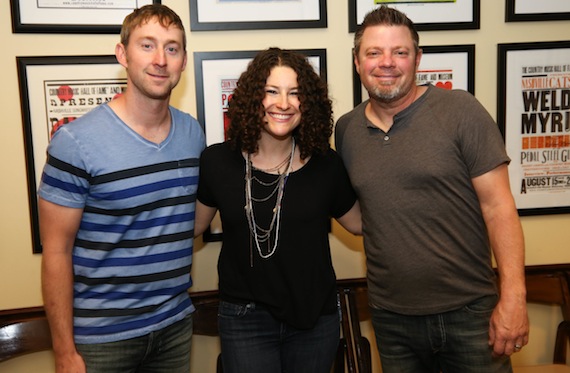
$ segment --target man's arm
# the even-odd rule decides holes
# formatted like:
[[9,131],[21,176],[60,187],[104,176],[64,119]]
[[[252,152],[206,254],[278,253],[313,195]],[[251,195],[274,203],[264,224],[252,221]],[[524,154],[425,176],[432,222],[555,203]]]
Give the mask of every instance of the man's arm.
[[493,348],[494,355],[510,355],[518,350],[515,345],[522,347],[528,343],[529,324],[526,305],[526,294],[524,264],[524,241],[522,229],[514,201],[510,189],[507,164],[503,164],[483,175],[472,179],[473,184],[480,202],[484,220],[488,231],[490,242],[497,265],[500,282],[500,297],[491,317],[489,332],[489,343]]
[[84,210],[60,206],[39,198],[39,209],[40,231],[43,249],[42,258],[42,290],[44,305],[49,323],[52,336],[52,340],[56,363],[56,372],[61,373],[85,373],[85,365],[83,360],[76,350],[73,335],[73,281],[72,250],[81,219]]

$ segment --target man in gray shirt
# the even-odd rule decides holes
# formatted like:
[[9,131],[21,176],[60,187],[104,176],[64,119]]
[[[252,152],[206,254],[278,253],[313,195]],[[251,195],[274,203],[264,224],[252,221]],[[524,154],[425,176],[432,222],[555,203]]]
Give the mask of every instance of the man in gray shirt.
[[[508,180],[508,157],[498,128],[483,106],[469,93],[416,85],[416,71],[420,61],[419,37],[412,22],[400,11],[382,6],[368,14],[355,37],[354,61],[362,82],[371,98],[338,120],[335,134],[337,150],[342,156],[361,204],[369,290],[372,318],[384,373],[421,372],[511,372],[510,355],[528,343],[528,322],[524,276],[524,239]],[[492,265],[492,253],[496,259],[499,275],[499,291]]]

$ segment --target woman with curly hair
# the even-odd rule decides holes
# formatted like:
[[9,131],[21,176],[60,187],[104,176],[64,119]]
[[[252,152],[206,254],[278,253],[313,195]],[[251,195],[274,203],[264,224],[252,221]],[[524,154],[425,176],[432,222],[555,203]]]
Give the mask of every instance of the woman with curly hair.
[[339,316],[335,277],[328,238],[330,218],[334,217],[353,234],[361,234],[360,208],[341,159],[329,146],[333,123],[331,103],[326,85],[304,56],[292,51],[270,48],[258,54],[240,77],[229,105],[228,114],[230,121],[226,142],[209,146],[201,155],[195,234],[201,234],[219,210],[223,228],[223,242],[218,264],[220,301],[219,324],[224,372],[272,373],[291,372],[329,372],[333,361],[339,340]]

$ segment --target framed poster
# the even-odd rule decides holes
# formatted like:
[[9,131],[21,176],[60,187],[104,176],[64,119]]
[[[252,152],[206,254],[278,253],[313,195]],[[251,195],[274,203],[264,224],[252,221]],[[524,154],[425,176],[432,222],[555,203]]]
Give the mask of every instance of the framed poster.
[[160,0],[67,0],[11,0],[12,28],[14,33],[96,33],[107,34],[120,33],[121,26],[125,17],[135,9],[151,3],[160,4]]
[[498,84],[497,121],[504,136],[507,152],[511,159],[509,167],[510,184],[520,215],[532,215],[570,212],[570,41],[554,42],[498,44]]
[[414,23],[418,31],[445,30],[472,29],[480,29],[480,0],[453,0],[449,1],[433,0],[409,0],[405,1],[399,0],[349,0],[349,32],[355,32],[362,22],[367,13],[383,4],[399,10],[407,15]]
[[570,1],[556,0],[543,0],[539,1],[533,0],[506,0],[506,7],[505,18],[506,22],[531,21],[542,21],[565,20],[570,20]]
[[110,101],[126,89],[126,71],[116,60],[114,55],[107,56],[63,56],[41,57],[16,57],[17,61],[25,148],[30,214],[32,233],[33,253],[41,253],[41,247],[36,194],[46,156],[46,149],[54,132],[61,126],[66,124],[81,116],[98,105]]
[[233,30],[274,29],[303,28],[327,28],[327,15],[326,0],[232,0],[190,0],[190,27],[192,31]]
[[[225,130],[229,124],[229,120],[226,115],[229,101],[241,73],[246,70],[249,63],[259,51],[236,51],[232,52],[194,52],[195,75],[197,104],[197,119],[204,126],[207,145],[225,141]],[[326,79],[326,49],[309,49],[295,51],[305,55],[318,73]],[[222,237],[221,221],[217,213],[209,228],[204,232],[203,241],[220,241]]]
[[[474,75],[475,67],[475,45],[432,46],[421,47],[423,53],[418,71],[416,73],[416,84],[425,84],[430,83],[441,88],[452,89],[462,89],[468,91],[473,94],[475,93],[475,79]],[[368,94],[362,83],[353,63],[353,105],[355,106],[368,99]]]

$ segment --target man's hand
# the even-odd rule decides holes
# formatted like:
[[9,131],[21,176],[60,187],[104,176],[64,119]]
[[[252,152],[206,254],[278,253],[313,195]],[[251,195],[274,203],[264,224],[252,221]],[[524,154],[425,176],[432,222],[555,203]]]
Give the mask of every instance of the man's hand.
[[86,373],[86,369],[84,361],[82,357],[76,352],[74,353],[58,356],[58,354],[55,355],[56,364],[56,373]]
[[493,355],[500,356],[504,355],[509,356],[516,352],[520,351],[528,342],[529,334],[529,323],[526,304],[526,300],[522,297],[524,299],[500,299],[492,314],[490,321],[489,336],[489,345],[493,347]]

